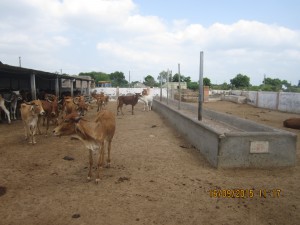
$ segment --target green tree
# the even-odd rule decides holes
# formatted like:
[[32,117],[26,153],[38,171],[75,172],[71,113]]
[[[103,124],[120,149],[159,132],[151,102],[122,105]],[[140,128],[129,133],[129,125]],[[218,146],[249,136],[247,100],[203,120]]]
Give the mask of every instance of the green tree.
[[147,86],[148,86],[152,87],[157,86],[156,83],[156,82],[153,76],[149,75],[148,75],[144,78],[144,82],[143,83]]
[[199,89],[199,83],[197,82],[188,82],[187,84],[187,88],[192,90],[195,91]]
[[203,85],[205,86],[209,86],[210,87],[212,85],[210,79],[206,77],[204,77],[203,80]]
[[119,86],[120,87],[127,87],[128,85],[128,81],[126,80],[123,72],[116,71],[116,72],[110,74],[109,76],[112,83],[112,86],[115,87]]
[[84,73],[83,72],[79,73],[79,76],[89,76],[97,83],[99,81],[109,81],[110,79],[109,75],[105,73],[101,72],[97,72],[93,71],[92,72],[88,72]]
[[[172,82],[179,82],[179,74],[178,73],[174,74],[174,76],[172,78]],[[184,82],[185,76],[184,75],[180,75],[180,81],[183,82]]]
[[230,80],[231,85],[236,88],[246,88],[250,86],[250,78],[248,76],[240,74],[239,74],[237,75],[236,76],[236,77]]
[[157,78],[157,79],[160,84],[161,80],[162,78],[162,84],[166,83],[166,82],[168,78],[168,72],[167,71],[163,71],[161,72],[160,72],[158,77]]

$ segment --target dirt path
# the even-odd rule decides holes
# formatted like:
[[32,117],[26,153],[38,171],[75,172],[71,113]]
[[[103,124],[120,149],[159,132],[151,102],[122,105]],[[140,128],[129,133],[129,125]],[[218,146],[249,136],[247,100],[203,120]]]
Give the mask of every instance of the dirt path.
[[[271,170],[243,169],[217,170],[211,167],[198,151],[192,147],[154,111],[142,112],[143,105],[139,103],[132,117],[127,106],[124,116],[117,116],[117,128],[112,147],[112,167],[103,171],[103,176],[98,186],[93,182],[87,182],[88,153],[81,143],[68,137],[38,136],[36,146],[27,145],[23,137],[23,129],[21,121],[15,121],[10,125],[4,123],[0,124],[0,225],[32,225],[39,224],[47,225],[80,224],[93,225],[101,224],[105,225],[164,224],[174,225],[223,224],[259,224],[263,225],[276,224],[298,224],[300,220],[300,197],[299,193],[300,183],[300,149],[298,141],[297,167]],[[226,102],[206,103],[204,107],[237,115],[276,127],[282,128],[282,120],[292,115]],[[213,190],[232,190],[234,189],[245,191],[245,197],[227,197],[210,197],[219,193]],[[92,119],[97,111],[95,107],[87,116]],[[109,109],[116,111],[115,102],[109,102]],[[75,160],[64,160],[64,156],[70,156]],[[289,130],[296,133],[299,138],[300,132]],[[264,190],[268,192],[263,198]]]

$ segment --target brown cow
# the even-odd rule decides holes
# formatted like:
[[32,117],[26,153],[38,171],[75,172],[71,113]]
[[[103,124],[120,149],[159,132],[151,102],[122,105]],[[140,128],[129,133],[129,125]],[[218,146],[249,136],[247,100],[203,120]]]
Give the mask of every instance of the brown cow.
[[119,112],[119,109],[121,109],[122,116],[123,115],[124,115],[123,111],[122,110],[123,104],[128,105],[132,105],[132,116],[134,113],[134,107],[137,103],[139,99],[140,96],[142,96],[138,93],[135,93],[135,95],[129,96],[120,96],[118,97],[117,106],[117,116]]
[[116,124],[115,117],[111,111],[105,110],[101,110],[97,115],[95,121],[88,121],[80,116],[75,112],[71,114],[66,115],[63,122],[53,130],[54,135],[58,136],[76,134],[78,139],[82,141],[85,146],[89,151],[89,162],[90,164],[88,176],[88,180],[90,180],[92,175],[93,157],[94,153],[98,153],[97,164],[97,168],[96,183],[98,183],[100,178],[100,168],[102,168],[104,163],[105,142],[109,143],[107,145],[108,156],[107,161],[107,167],[109,167],[111,159],[110,158],[111,144],[115,131]]
[[34,100],[28,103],[22,103],[20,109],[21,113],[21,117],[24,124],[25,136],[25,140],[29,139],[29,143],[34,144],[36,144],[35,135],[37,130],[37,126],[38,120],[39,115],[44,115],[45,113],[44,108],[43,110],[42,104],[40,100]]
[[97,113],[100,109],[101,110],[107,105],[109,98],[109,96],[103,94],[105,93],[101,92],[100,94],[95,93],[97,92],[95,90],[91,95],[92,97],[96,99],[97,102],[96,103],[98,107],[97,109]]
[[79,115],[80,115],[84,116],[88,110],[89,106],[85,101],[85,100],[84,96],[78,96],[74,98],[73,99],[73,103],[77,106],[76,110],[78,111]]
[[46,131],[45,135],[47,136],[47,134],[49,127],[49,122],[54,120],[56,125],[58,125],[58,119],[59,113],[58,106],[59,102],[56,96],[51,96],[52,101],[47,97],[46,96],[46,100],[41,100],[42,106],[45,112],[46,113],[42,116],[40,116],[39,117],[38,127],[37,128],[40,135],[41,133],[41,132],[39,128],[39,124],[41,120],[41,119],[43,116],[43,126],[44,124],[44,120],[46,120]]
[[288,118],[290,119],[286,119],[283,123],[283,126],[289,128],[296,129],[300,129],[300,118]]

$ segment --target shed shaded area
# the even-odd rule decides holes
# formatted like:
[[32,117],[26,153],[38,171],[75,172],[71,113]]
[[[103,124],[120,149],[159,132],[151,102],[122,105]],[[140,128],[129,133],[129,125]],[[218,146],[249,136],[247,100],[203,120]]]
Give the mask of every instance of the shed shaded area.
[[26,91],[30,93],[32,99],[36,99],[41,91],[47,91],[47,93],[51,93],[60,96],[65,92],[69,92],[72,97],[74,93],[89,94],[89,88],[92,81],[89,77],[72,76],[64,74],[53,73],[44,71],[26,68],[7,65],[0,62],[0,93],[8,92],[14,90],[19,90]]

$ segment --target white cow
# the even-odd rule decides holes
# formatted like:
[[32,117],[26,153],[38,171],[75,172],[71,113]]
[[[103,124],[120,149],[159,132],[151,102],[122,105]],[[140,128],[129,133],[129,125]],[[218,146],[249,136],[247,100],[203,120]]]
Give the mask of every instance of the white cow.
[[144,101],[144,112],[146,109],[147,106],[147,111],[151,111],[152,109],[153,96],[150,91],[149,89],[144,89],[142,93],[142,96],[139,97],[139,101],[140,99],[143,103]]
[[5,105],[5,100],[0,93],[0,107],[5,113],[8,119],[8,123],[10,124],[11,123],[10,114]]

